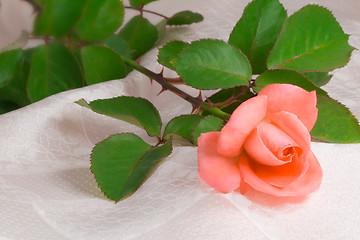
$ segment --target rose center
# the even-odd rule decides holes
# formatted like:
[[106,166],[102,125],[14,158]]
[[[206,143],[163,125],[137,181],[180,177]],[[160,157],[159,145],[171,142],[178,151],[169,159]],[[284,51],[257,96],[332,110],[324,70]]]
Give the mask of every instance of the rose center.
[[277,154],[277,157],[281,160],[285,162],[290,162],[294,159],[293,158],[297,156],[298,158],[302,153],[302,149],[300,147],[294,146],[285,146],[284,149]]
[[283,156],[288,157],[289,156],[293,156],[295,153],[295,149],[292,147],[289,147],[285,148],[283,152]]

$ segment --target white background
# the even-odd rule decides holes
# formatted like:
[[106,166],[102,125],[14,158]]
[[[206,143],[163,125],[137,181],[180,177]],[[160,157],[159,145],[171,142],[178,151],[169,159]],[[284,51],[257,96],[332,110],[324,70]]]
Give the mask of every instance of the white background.
[[[142,96],[148,98],[157,106],[165,123],[178,114],[191,112],[191,105],[169,92],[156,96],[160,88],[156,83],[150,86],[149,79],[134,71],[126,79],[112,81],[58,94],[24,108],[0,116],[0,239],[50,239],[54,240],[75,239],[224,239],[356,239],[360,234],[360,174],[360,144],[341,145],[337,144],[311,143],[312,148],[323,168],[324,177],[320,190],[304,198],[275,198],[251,190],[245,197],[239,193],[219,194],[197,178],[196,148],[176,146],[173,152],[135,194],[123,201],[116,204],[106,199],[99,190],[89,169],[89,155],[94,144],[115,133],[132,131],[150,141],[141,130],[128,124],[96,114],[73,103],[80,98],[91,100],[122,95]],[[170,28],[162,43],[175,39],[189,41],[201,38],[216,38],[226,40],[248,1],[232,0],[160,0],[149,5],[147,9],[152,9],[169,16],[181,10],[192,10],[202,13],[205,18],[203,22],[186,27]],[[334,78],[324,88],[334,98],[348,106],[356,117],[360,119],[360,52],[355,50],[347,67],[334,71]],[[356,0],[339,1],[335,0],[312,1],[298,0],[282,0],[289,15],[309,3],[317,3],[327,7],[333,12],[347,34],[351,34],[350,43],[360,49],[360,2]],[[0,17],[0,47],[4,47],[19,36],[22,29],[31,30],[33,14],[30,6],[20,0],[1,0]],[[156,62],[157,49],[155,48],[143,57],[142,64],[155,71],[160,71],[161,67]],[[197,91],[189,89],[189,93],[197,96]],[[126,20],[130,19],[131,14],[126,15]],[[161,19],[153,18],[154,23]]]

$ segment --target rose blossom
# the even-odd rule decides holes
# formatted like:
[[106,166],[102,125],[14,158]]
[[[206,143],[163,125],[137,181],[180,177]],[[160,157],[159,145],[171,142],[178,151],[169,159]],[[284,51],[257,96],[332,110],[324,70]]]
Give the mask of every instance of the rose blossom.
[[198,170],[200,178],[219,192],[227,193],[238,188],[251,187],[261,192],[277,196],[303,196],[315,191],[319,188],[322,178],[322,170],[315,156],[310,149],[311,138],[309,133],[316,121],[318,110],[316,106],[317,99],[315,91],[309,92],[297,86],[286,84],[272,84],[261,90],[258,95],[242,103],[233,113],[228,122],[220,132],[210,132],[202,134],[198,140]]

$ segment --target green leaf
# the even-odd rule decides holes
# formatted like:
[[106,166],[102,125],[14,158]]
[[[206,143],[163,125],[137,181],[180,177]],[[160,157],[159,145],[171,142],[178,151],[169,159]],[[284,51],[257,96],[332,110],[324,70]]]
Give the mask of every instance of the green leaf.
[[221,119],[217,117],[213,116],[210,115],[202,119],[201,120],[195,127],[192,133],[193,139],[194,144],[197,145],[197,140],[199,136],[203,133],[215,131],[220,131],[225,124],[225,122]]
[[317,95],[327,95],[327,93],[323,90],[315,85],[309,80],[301,74],[297,72],[290,70],[275,70],[271,71],[266,71],[255,80],[256,87],[253,89],[257,92],[258,92],[263,88],[268,85],[278,83],[283,83],[295,85],[300,87],[310,92],[311,91],[316,90]]
[[26,44],[27,43],[30,36],[29,32],[25,31],[22,31],[20,35],[16,40],[5,47],[1,49],[0,48],[0,53],[12,50],[23,48]]
[[147,100],[142,98],[130,97],[126,96],[123,96],[110,99],[102,99],[93,101],[88,104],[84,99],[75,102],[80,105],[88,108],[98,113],[117,119],[122,120],[146,130],[149,136],[160,136],[161,127],[162,123],[159,113],[155,107]]
[[163,65],[173,70],[176,70],[174,64],[175,62],[178,58],[180,54],[189,44],[181,41],[173,41],[166,44],[161,48],[159,49],[158,58],[158,62]]
[[[237,87],[233,88],[223,89],[209,97],[210,102],[214,104],[217,104],[222,103],[231,98],[238,95],[238,94],[242,93],[240,96],[236,98],[236,101],[230,104],[226,105],[220,105],[219,108],[223,111],[227,113],[232,114],[235,109],[243,102],[255,96],[247,87]],[[205,111],[203,115],[207,115],[209,114]]]
[[148,4],[152,2],[156,1],[158,0],[131,0],[129,1],[132,8],[139,8],[143,6],[144,5]]
[[89,45],[81,48],[81,58],[84,69],[85,78],[88,85],[94,84],[111,80],[124,78],[127,73],[124,62],[120,55],[116,52],[108,47],[96,45]]
[[3,114],[17,109],[21,106],[19,106],[15,103],[10,101],[0,101],[0,114]]
[[4,52],[0,54],[0,87],[2,87],[8,84],[14,76],[17,70],[18,70],[22,63],[23,59],[23,51],[20,49],[14,49],[16,50],[12,50]]
[[91,156],[91,169],[100,188],[108,198],[117,202],[135,192],[148,176],[154,165],[164,158],[171,154],[172,150],[171,141],[166,142],[163,146],[153,147],[146,143],[136,135],[128,133],[114,135],[96,145],[93,150]]
[[48,0],[43,2],[41,7],[42,11],[37,15],[35,20],[33,34],[36,35],[52,35],[56,37],[62,37],[68,33],[74,26],[77,21],[81,16],[82,12],[86,5],[86,0]]
[[241,49],[242,52],[249,58],[254,74],[259,74],[263,72],[267,69],[266,62],[267,57],[270,51],[273,47],[280,33],[287,15],[283,5],[277,0],[254,0],[245,8],[242,16],[234,28],[229,39],[229,43]]
[[240,50],[221,40],[209,39],[203,39],[194,42],[183,51],[175,63],[176,70],[185,83],[193,87],[200,89],[209,89],[226,88],[243,85],[247,85],[252,75],[250,63],[244,54]]
[[28,1],[31,5],[36,6],[41,6],[45,5],[47,0],[27,0],[27,3]]
[[37,101],[54,94],[71,89],[81,87],[83,86],[83,77],[77,61],[70,51],[63,45],[55,43],[51,43],[47,45],[41,45],[34,49],[32,54],[31,67],[27,87],[28,95],[31,101]]
[[202,116],[198,115],[182,115],[172,119],[167,125],[164,131],[163,138],[163,139],[167,140],[171,138],[179,140],[186,140],[190,142],[191,143],[193,143],[193,139],[192,135],[191,135],[194,128],[199,122],[201,120]]
[[319,109],[317,122],[311,132],[311,137],[315,140],[333,143],[360,143],[360,127],[358,121],[346,107],[335,100],[325,96],[318,96],[317,103],[317,108]]
[[108,0],[104,1],[94,0],[87,0],[87,5],[82,15],[75,28],[75,30],[81,39],[90,42],[102,40],[112,35],[121,25],[123,21],[124,15],[124,9],[122,1],[116,0]]
[[133,57],[132,56],[132,52],[130,47],[127,41],[116,35],[112,35],[112,36],[106,39],[105,42],[106,45],[120,55],[129,58]]
[[15,103],[20,107],[22,107],[30,104],[31,103],[27,95],[26,88],[27,80],[29,75],[30,67],[31,54],[32,50],[28,49],[29,50],[24,50],[24,59],[20,67],[16,72],[14,76],[10,82],[5,86],[1,88],[0,89],[0,100],[4,100],[8,102],[14,102],[10,104],[14,105],[13,103]]
[[182,11],[180,12],[179,12],[170,17],[167,22],[167,25],[186,25],[194,23],[200,22],[203,20],[203,16],[201,14],[192,12],[190,11]]
[[332,75],[326,72],[303,72],[302,74],[315,84],[316,86],[320,87],[325,85],[329,82],[332,77]]
[[157,40],[158,35],[156,27],[153,25],[146,19],[139,16],[135,16],[122,28],[118,35],[127,41],[130,47],[133,51],[133,59],[136,59],[144,54],[152,48]]
[[[106,45],[117,53],[121,56],[123,56],[129,59],[132,59],[132,51],[127,41],[116,35],[112,35],[112,36],[106,39],[105,42]],[[125,65],[125,71],[126,73],[124,77],[130,73],[133,69],[132,67],[126,64]]]
[[298,71],[318,71],[327,72],[339,67],[344,66],[349,60],[351,52],[354,48],[348,44],[348,36],[343,31],[341,27],[329,10],[316,5],[308,5],[292,15],[287,20],[279,38],[269,56],[268,61],[268,65],[269,69],[292,69]]
[[155,26],[157,30],[158,35],[157,37],[157,41],[156,39],[155,45],[157,45],[161,43],[165,35],[166,31],[166,26],[167,22],[166,19],[161,20],[159,23],[158,22]]

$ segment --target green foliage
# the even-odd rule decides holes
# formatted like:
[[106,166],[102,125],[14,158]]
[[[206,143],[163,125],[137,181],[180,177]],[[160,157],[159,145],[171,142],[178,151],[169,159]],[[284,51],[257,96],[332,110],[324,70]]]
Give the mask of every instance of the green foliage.
[[193,140],[192,133],[194,128],[199,122],[202,118],[202,116],[198,115],[181,115],[171,120],[167,125],[164,131],[163,138],[163,139],[167,140],[171,138],[179,140],[186,140],[190,142],[190,143],[194,143]]
[[234,28],[229,39],[229,43],[237,47],[249,58],[254,74],[258,74],[263,72],[267,69],[266,62],[267,57],[270,51],[273,47],[280,33],[287,15],[285,10],[281,3],[277,0],[254,0],[245,9],[242,16]]
[[144,5],[148,4],[152,2],[156,1],[158,0],[129,0],[131,7],[136,8],[140,8]]
[[48,0],[42,2],[42,11],[37,15],[35,20],[33,34],[37,36],[44,35],[51,35],[59,38],[65,36],[74,26],[77,21],[80,17],[86,4],[87,0]]
[[178,73],[185,83],[193,87],[200,89],[209,89],[226,88],[243,85],[247,85],[252,76],[250,63],[244,54],[236,48],[220,40],[208,39],[204,39],[194,42],[183,51],[175,63],[175,67]]
[[113,118],[122,120],[132,124],[146,130],[149,136],[160,136],[160,133],[162,124],[160,116],[157,110],[148,100],[142,98],[130,97],[126,96],[116,97],[117,98],[97,100],[88,103],[84,100],[79,100],[77,103],[82,106],[86,107],[100,114],[106,115]]
[[346,107],[338,102],[326,96],[318,96],[317,103],[317,108],[319,109],[317,122],[311,132],[311,137],[315,140],[333,143],[360,143],[360,127],[358,121]]
[[[23,56],[24,54],[24,59],[20,67],[16,72],[11,81],[5,86],[0,89],[0,99],[3,103],[3,110],[14,110],[13,107],[17,106],[22,107],[27,105],[31,103],[27,95],[26,89],[27,81],[29,75],[30,67],[31,54],[31,50],[25,50]],[[5,107],[7,102],[11,107]],[[16,103],[16,105],[13,104]]]
[[150,171],[157,162],[171,154],[172,150],[171,141],[166,142],[164,145],[153,147],[134,134],[126,133],[114,135],[96,145],[93,150],[91,156],[91,170],[94,174],[98,185],[107,197],[117,202],[123,198],[128,196],[137,190],[141,184],[149,174]]
[[302,74],[292,70],[271,70],[273,71],[269,71],[265,72],[257,78],[255,82],[257,87],[254,88],[255,91],[258,92],[264,87],[271,84],[278,83],[284,83],[289,84],[296,85],[310,92],[311,91],[316,90],[317,95],[327,95],[327,93],[323,90],[315,85],[309,80],[304,76]]
[[292,15],[287,20],[278,40],[275,45],[268,58],[268,69],[292,69],[298,71],[318,71],[327,72],[339,67],[344,66],[349,60],[350,54],[354,48],[348,44],[348,36],[343,31],[341,27],[329,10],[316,5],[308,5]]
[[203,133],[215,131],[220,131],[225,124],[224,120],[221,119],[211,115],[208,116],[200,120],[199,122],[194,128],[192,133],[193,141],[194,144],[197,145],[197,140],[199,136]]
[[[220,104],[218,107],[223,111],[229,114],[233,114],[231,113],[243,102],[255,96],[247,87],[235,87],[233,88],[223,89],[209,97],[210,102],[214,104]],[[240,94],[241,92],[242,94],[235,99],[233,99],[237,101],[235,101],[230,104],[221,104],[229,99],[234,97]],[[208,115],[209,113],[205,111],[204,111],[203,115]]]
[[157,38],[157,42],[156,40],[155,45],[158,45],[162,40],[165,35],[166,31],[166,27],[167,23],[166,19],[164,19],[162,20],[155,25],[157,32],[158,37]]
[[0,101],[0,114],[1,114],[12,111],[20,107],[15,103],[11,101]]
[[120,55],[129,58],[133,57],[132,56],[132,51],[127,41],[116,35],[113,35],[111,36],[105,40],[105,44],[110,48]]
[[63,44],[51,43],[47,45],[41,45],[34,49],[32,55],[30,72],[27,87],[28,97],[33,101],[38,101],[50,95],[71,89],[83,86],[83,77],[78,63],[73,55]]
[[122,28],[118,35],[119,36],[128,42],[129,45],[133,52],[133,59],[136,59],[145,53],[153,47],[158,37],[157,28],[153,25],[146,19],[139,16],[135,16]]
[[81,17],[77,23],[75,27],[75,31],[79,36],[82,40],[90,42],[102,40],[112,35],[121,25],[123,21],[124,15],[124,9],[122,1],[116,0],[108,0],[104,1],[94,0],[88,0]]
[[[121,56],[131,59],[132,57],[132,51],[127,41],[116,35],[113,35],[111,36],[105,40],[105,44]],[[130,66],[125,64],[125,71],[126,75],[124,77],[133,70]]]
[[197,145],[197,138],[201,135],[199,134],[214,131],[220,131],[223,126],[224,126],[225,122],[221,119],[217,117],[211,115],[207,116],[195,115],[181,115],[172,119],[167,125],[164,131],[163,139],[167,140],[171,139],[178,140],[184,140],[192,144]]
[[159,49],[158,60],[159,63],[173,70],[176,70],[174,64],[175,62],[178,58],[180,54],[189,44],[184,42],[178,41],[173,41],[166,44],[161,48]]
[[0,54],[0,87],[2,87],[8,84],[12,79],[22,63],[23,59],[23,53],[21,49],[14,49],[16,50],[12,50],[4,52]]
[[25,46],[30,36],[30,34],[28,32],[24,31],[22,31],[20,35],[16,40],[5,47],[1,49],[0,48],[0,53],[1,53],[12,50],[19,49]]
[[325,85],[329,82],[332,77],[332,75],[326,72],[303,72],[302,74],[315,84],[316,86],[320,87]]
[[[9,107],[2,107],[3,111],[12,109],[16,106],[20,107],[42,99],[50,95],[66,90],[115,79],[123,78],[134,69],[123,61],[125,59],[137,59],[161,41],[161,37],[164,36],[168,19],[166,17],[155,26],[146,19],[139,16],[133,17],[121,30],[119,34],[114,32],[120,28],[124,18],[124,8],[122,1],[116,0],[99,1],[95,0],[28,0],[36,14],[32,35],[24,31],[17,40],[0,50],[0,100],[3,106],[9,103]],[[26,45],[29,39],[34,39],[44,40],[44,44],[26,51],[19,49]],[[135,0],[130,3],[137,8],[141,8],[154,0]],[[25,63],[24,52],[28,55]]]
[[[84,70],[85,77],[87,84],[94,84],[110,80],[119,79],[126,77],[127,72],[124,61],[120,55],[116,52],[108,47],[96,45],[89,45],[81,49],[81,57]],[[119,45],[115,47],[120,51],[122,49],[118,49]]]
[[183,12],[179,12],[170,17],[167,22],[167,25],[189,25],[189,24],[201,22],[203,20],[203,16],[201,14],[192,12],[190,11],[181,11]]

